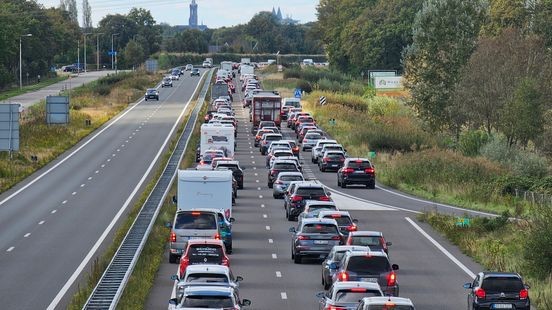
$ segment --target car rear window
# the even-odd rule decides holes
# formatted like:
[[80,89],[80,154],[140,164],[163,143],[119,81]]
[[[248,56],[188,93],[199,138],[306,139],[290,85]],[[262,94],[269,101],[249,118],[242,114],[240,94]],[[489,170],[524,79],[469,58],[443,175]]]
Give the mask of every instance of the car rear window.
[[201,244],[191,245],[188,251],[187,255],[191,264],[220,264],[222,261],[223,251],[221,247],[217,245]]
[[349,289],[347,290],[340,290],[336,293],[335,300],[335,301],[347,303],[357,303],[363,299],[365,297],[375,297],[382,296],[381,292],[376,290],[354,291],[353,291]]
[[366,161],[364,161],[360,162],[352,161],[348,163],[347,167],[355,169],[364,169],[371,168],[371,166],[370,162]]
[[313,223],[311,224],[307,224],[303,226],[303,228],[302,232],[305,233],[333,233],[337,234],[338,233],[337,228],[336,226],[329,224],[325,224]]
[[373,247],[381,247],[381,242],[380,237],[374,236],[353,236],[351,245],[367,246],[372,248]]
[[326,218],[331,219],[335,219],[339,226],[348,226],[352,224],[352,222],[350,218],[348,216],[334,217],[331,215],[327,215],[323,217]]
[[229,283],[228,277],[227,276],[223,274],[201,273],[196,273],[192,274],[188,274],[186,278],[186,282],[201,283]]
[[327,154],[327,157],[333,159],[337,159],[344,158],[344,155],[340,153],[331,153]]
[[485,291],[494,292],[506,292],[513,291],[518,292],[524,288],[522,281],[516,277],[487,277],[483,279],[482,287]]
[[333,147],[335,146],[327,146],[325,147],[324,148],[324,153],[325,151],[340,150],[341,152],[342,148],[342,147],[337,146]]
[[317,139],[321,139],[322,137],[322,135],[317,133],[307,133],[305,136],[306,139],[312,139],[316,140]]
[[324,196],[325,194],[325,192],[323,188],[320,188],[315,187],[311,188],[298,188],[296,192],[296,195],[305,196]]
[[191,296],[186,296],[181,303],[181,307],[186,308],[210,308],[214,309],[218,308],[222,308],[227,309],[225,308],[233,309],[235,305],[234,304],[232,298],[229,296],[223,296],[201,295],[195,295]]
[[265,139],[267,141],[274,141],[282,139],[282,137],[280,136],[266,136]]
[[298,175],[293,175],[291,176],[281,176],[280,179],[282,181],[290,181],[288,182],[295,181],[302,181],[303,179],[304,178]]
[[296,170],[296,166],[294,164],[290,163],[277,163],[274,165],[274,169],[277,170]]
[[215,214],[209,213],[184,212],[178,214],[176,220],[174,227],[176,229],[182,229],[205,230],[213,230],[217,229]]
[[378,275],[387,272],[391,270],[389,263],[386,257],[380,256],[352,256],[349,260],[347,266],[347,270],[358,274],[369,275]]
[[368,310],[413,310],[415,309],[411,306],[403,305],[385,304],[387,305],[370,305],[368,308]]
[[289,156],[293,156],[294,155],[290,152],[278,152],[274,153],[274,156],[277,157]]

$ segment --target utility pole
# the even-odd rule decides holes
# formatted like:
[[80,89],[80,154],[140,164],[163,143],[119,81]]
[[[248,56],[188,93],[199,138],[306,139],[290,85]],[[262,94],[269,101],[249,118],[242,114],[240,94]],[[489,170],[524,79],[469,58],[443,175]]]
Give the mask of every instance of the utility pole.
[[112,70],[116,69],[115,68],[114,63],[114,55],[115,51],[114,50],[114,36],[119,35],[119,33],[116,33],[111,35],[111,54]]
[[30,34],[20,35],[19,46],[19,79],[20,89],[22,89],[22,38],[25,37],[30,37],[33,35],[29,33]]
[[79,75],[80,71],[80,39],[78,39],[78,44],[77,53],[78,57],[77,62],[77,75]]
[[87,70],[87,60],[86,45],[86,41],[87,35],[91,34],[93,33],[85,33],[83,34],[84,38],[84,71],[86,74]]
[[97,71],[101,70],[100,69],[100,64],[99,66],[100,61],[99,44],[99,39],[100,35],[105,34],[103,33],[97,33],[97,60],[96,58],[97,62]]

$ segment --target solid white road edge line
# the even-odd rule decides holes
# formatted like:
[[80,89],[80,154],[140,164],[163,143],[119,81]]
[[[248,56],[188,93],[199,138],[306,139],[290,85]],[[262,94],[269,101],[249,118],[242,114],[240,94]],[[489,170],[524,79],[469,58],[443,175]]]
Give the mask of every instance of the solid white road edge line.
[[157,162],[167,144],[170,140],[173,133],[180,122],[188,106],[201,84],[199,82],[190,98],[182,110],[179,116],[158,152],[143,176],[114,218],[91,249],[78,267],[55,297],[47,308],[47,310],[54,310],[57,306],[63,297],[76,280],[82,271],[89,262],[105,239],[111,230],[122,215],[138,191]]
[[446,256],[461,269],[469,276],[473,279],[477,276],[468,268],[455,257],[447,250],[435,240],[427,233],[416,223],[411,219],[409,217],[405,217],[406,220],[417,230],[436,247]]

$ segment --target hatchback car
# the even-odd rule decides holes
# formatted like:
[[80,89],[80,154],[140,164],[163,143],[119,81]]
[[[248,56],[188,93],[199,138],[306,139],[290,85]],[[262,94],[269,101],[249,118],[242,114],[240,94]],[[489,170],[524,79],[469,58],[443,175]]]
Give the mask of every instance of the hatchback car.
[[298,221],[300,221],[304,218],[317,218],[319,213],[322,211],[330,211],[334,210],[337,211],[338,209],[334,201],[325,201],[307,200],[303,211],[298,217]]
[[190,75],[190,76],[194,77],[192,76],[198,76],[198,77],[200,76],[200,72],[199,69],[195,68],[191,70]]
[[362,299],[366,297],[380,297],[384,295],[377,283],[365,282],[337,282],[326,292],[319,292],[315,295],[319,298],[319,310],[355,310]]
[[307,132],[301,142],[302,144],[302,150],[304,151],[312,149],[316,144],[319,140],[323,140],[326,139],[323,134],[317,131],[312,131],[314,132]]
[[299,172],[281,172],[276,179],[273,184],[273,196],[275,199],[282,198],[289,185],[293,181],[304,181],[303,173]]
[[185,277],[181,278],[177,275],[170,276],[172,280],[178,281],[176,285],[176,297],[178,302],[181,302],[185,287],[198,286],[228,286],[234,288],[237,292],[239,289],[239,282],[243,281],[243,277],[239,276],[234,276],[229,267],[225,266],[210,264],[203,264],[199,265],[191,265],[187,267],[186,273]]
[[359,230],[357,226],[358,220],[356,219],[352,219],[352,218],[348,211],[340,211],[327,210],[318,212],[318,218],[328,218],[336,220],[338,224],[340,231],[344,236],[348,236],[351,232]]
[[321,147],[323,148],[317,153],[318,157],[316,161],[317,165],[321,161],[326,152],[331,151],[343,152],[347,157],[346,152],[346,151],[342,145],[340,144],[325,144]]
[[371,250],[368,247],[340,245],[341,246],[334,246],[329,254],[322,264],[322,284],[325,290],[330,288],[332,281],[334,275],[337,268],[330,268],[330,266],[339,266],[342,259],[347,251],[367,251]]
[[346,157],[345,153],[341,151],[326,151],[319,161],[318,162],[319,171],[324,172],[331,170],[338,171],[344,164]]
[[261,153],[261,155],[266,155],[266,154],[271,143],[275,141],[282,140],[282,135],[273,133],[273,134],[267,133],[269,134],[264,134],[259,144],[259,148]]
[[319,154],[321,151],[324,145],[329,144],[337,144],[337,141],[335,140],[328,139],[324,139],[316,142],[316,143],[313,148],[312,146],[311,153],[311,162],[313,163],[317,163],[318,161]]
[[263,134],[268,133],[277,133],[275,130],[263,128],[264,129],[258,129],[255,135],[254,146],[254,147],[258,147],[261,139],[262,139],[263,135]]
[[531,309],[528,288],[524,283],[522,278],[518,273],[500,272],[480,272],[476,277],[473,282],[464,284],[464,288],[469,289],[468,298],[468,310],[483,309],[520,309],[527,310]]
[[395,297],[387,296],[389,297],[367,297],[362,299],[356,309],[359,310],[415,310],[414,305],[411,300],[407,298]]
[[169,77],[165,77],[162,82],[161,84],[162,88],[167,87],[173,87],[173,83],[171,78]]
[[144,100],[147,101],[149,100],[147,99],[154,99],[158,101],[159,101],[159,93],[156,89],[150,88],[151,89],[147,89],[145,94],[144,96]]
[[180,278],[184,278],[186,274],[186,268],[191,265],[208,264],[220,265],[230,267],[230,261],[225,251],[225,247],[222,241],[218,239],[195,239],[188,241],[186,250],[180,259],[179,272]]
[[388,247],[392,245],[392,242],[386,241],[384,237],[382,232],[376,231],[352,231],[349,235],[346,241],[346,245],[353,245],[366,246],[370,247],[374,251],[383,251],[389,255],[388,251]]
[[327,201],[331,201],[330,194],[322,184],[315,182],[302,182],[289,187],[288,190],[289,194],[284,196],[284,206],[286,217],[289,221],[297,220],[299,215],[303,212],[306,201],[310,200]]
[[242,307],[251,305],[251,301],[247,299],[240,300],[240,298],[236,291],[231,287],[196,286],[195,286],[185,288],[180,302],[175,298],[169,300],[169,310],[184,309],[227,309],[240,310]]
[[187,64],[185,67],[185,71],[190,71],[194,68],[192,64]]
[[378,283],[381,289],[386,295],[399,296],[399,286],[396,272],[400,267],[395,264],[391,265],[387,255],[381,251],[347,251],[342,259],[339,266],[331,264],[330,268],[337,269],[332,279],[333,283],[338,282],[357,281]]
[[300,222],[297,228],[292,227],[288,230],[293,233],[291,245],[291,256],[295,264],[300,264],[305,257],[325,259],[326,257],[334,246],[343,244],[343,237],[339,231],[336,221],[332,219],[305,219],[301,222]]
[[375,169],[368,159],[364,158],[347,158],[344,162],[343,167],[338,170],[337,175],[337,185],[345,189],[348,185],[357,184],[362,184],[371,189],[375,189]]
[[269,188],[273,188],[273,184],[276,179],[281,172],[300,172],[300,170],[298,166],[295,161],[287,160],[282,160],[275,162],[271,168],[268,172],[267,180],[267,184]]

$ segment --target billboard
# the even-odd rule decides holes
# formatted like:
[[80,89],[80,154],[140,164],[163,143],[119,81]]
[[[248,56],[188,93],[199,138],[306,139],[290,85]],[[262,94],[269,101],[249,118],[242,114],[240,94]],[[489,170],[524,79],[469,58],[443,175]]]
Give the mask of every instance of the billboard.
[[69,96],[46,96],[46,118],[47,124],[65,124],[69,123]]
[[0,104],[0,151],[19,151],[19,114],[20,104]]
[[403,78],[399,76],[400,77],[375,77],[374,80],[374,87],[377,89],[401,89],[403,88],[402,81]]

